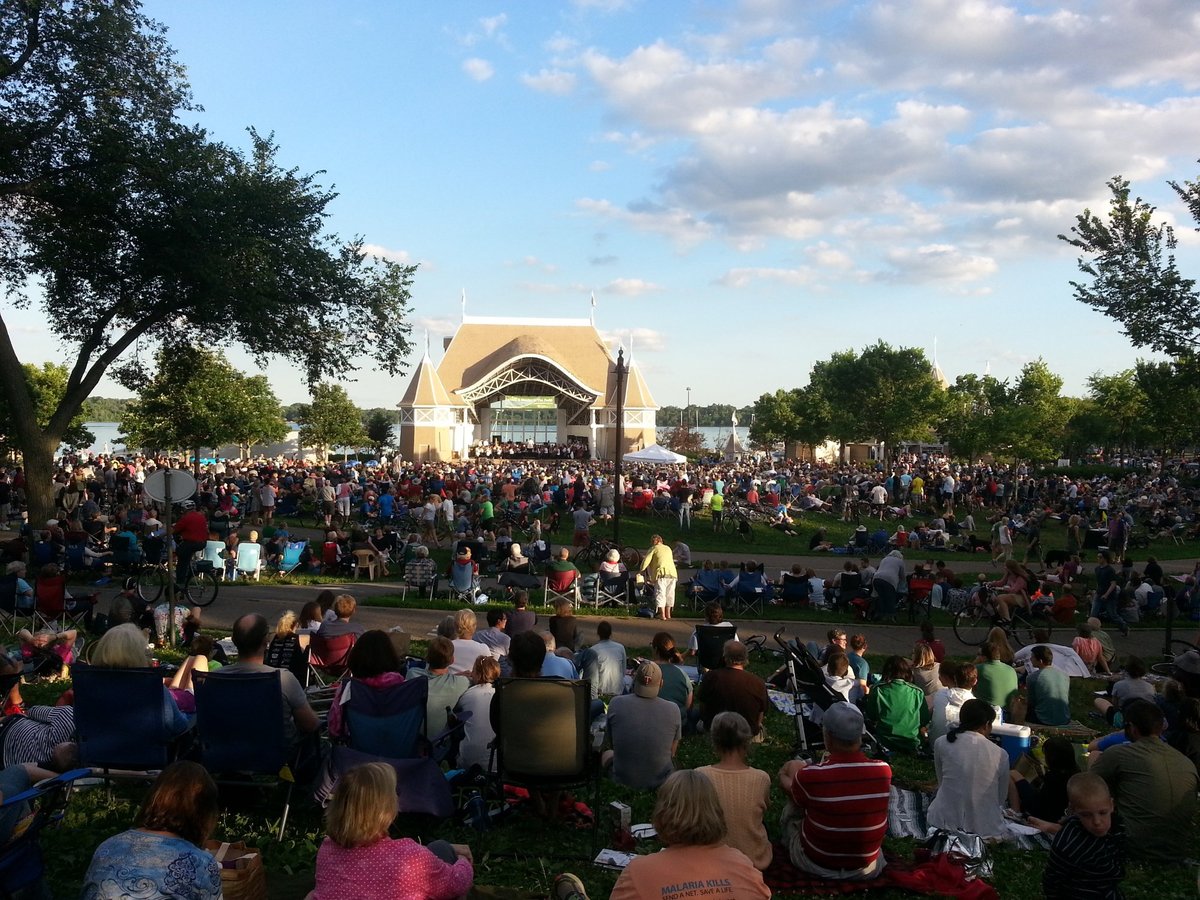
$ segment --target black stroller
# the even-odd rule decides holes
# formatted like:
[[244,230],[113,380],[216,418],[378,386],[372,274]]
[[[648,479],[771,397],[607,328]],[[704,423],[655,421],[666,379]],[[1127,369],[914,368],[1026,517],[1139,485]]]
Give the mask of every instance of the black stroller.
[[[811,759],[817,750],[823,748],[821,727],[810,720],[813,705],[823,710],[844,699],[826,683],[825,674],[817,660],[804,644],[797,639],[784,640],[782,627],[773,634],[774,641],[783,649],[784,665],[779,674],[786,679],[781,684],[793,694],[796,737],[793,754],[797,758]],[[888,752],[868,728],[863,731],[862,751],[873,758],[887,759]]]

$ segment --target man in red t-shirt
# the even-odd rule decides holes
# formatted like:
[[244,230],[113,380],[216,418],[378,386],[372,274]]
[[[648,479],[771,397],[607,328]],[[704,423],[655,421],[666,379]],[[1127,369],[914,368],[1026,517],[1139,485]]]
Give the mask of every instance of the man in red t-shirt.
[[823,740],[829,754],[822,763],[809,764],[801,760],[791,760],[781,768],[777,780],[789,799],[782,815],[783,838],[795,867],[827,879],[868,880],[877,877],[885,867],[881,847],[887,828],[891,770],[886,762],[870,760],[860,751],[865,719],[857,707],[842,700],[825,709],[822,720]]
[[175,523],[172,530],[176,538],[176,583],[179,588],[183,587],[194,554],[203,551],[208,537],[209,527],[207,516],[196,508],[194,501],[186,500],[179,504],[183,513]]

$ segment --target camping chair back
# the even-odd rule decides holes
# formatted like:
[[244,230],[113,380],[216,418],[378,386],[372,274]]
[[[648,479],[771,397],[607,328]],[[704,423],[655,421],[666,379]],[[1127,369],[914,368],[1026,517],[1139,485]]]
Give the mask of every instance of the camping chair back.
[[324,567],[329,568],[336,568],[340,562],[340,552],[338,544],[333,541],[326,541],[322,546],[322,562]]
[[103,769],[151,770],[166,767],[170,757],[170,740],[167,736],[164,719],[165,698],[161,672],[153,668],[118,669],[76,664],[71,669],[74,693],[75,724],[81,765]]
[[456,592],[463,593],[472,590],[474,583],[474,564],[470,561],[464,564],[455,561],[451,566],[449,580],[451,589]]
[[34,586],[36,602],[36,609],[40,617],[49,620],[62,617],[66,612],[65,583],[65,577],[61,575],[50,577],[42,577],[37,579]]
[[547,573],[547,589],[558,594],[565,594],[570,591],[579,575],[577,571],[572,570],[560,571],[552,571]]
[[203,557],[207,561],[213,566],[214,570],[218,575],[223,574],[225,561],[222,555],[226,548],[223,542],[210,540],[206,542]]
[[253,575],[257,580],[261,566],[261,556],[262,548],[260,544],[251,542],[245,542],[238,545],[236,564],[236,571],[243,575]]
[[244,776],[266,776],[272,780],[267,785],[287,783],[278,837],[282,841],[286,828],[295,781],[287,767],[290,749],[283,725],[284,707],[280,671],[243,673],[209,673],[195,681],[195,694],[197,709],[197,731],[200,747],[200,761],[219,783],[235,785],[256,785]]
[[318,683],[324,685],[323,676],[328,676],[334,680],[338,679],[347,671],[349,654],[357,638],[353,633],[331,637],[324,636],[318,631],[310,635],[309,654],[309,668],[317,677]]
[[796,575],[785,571],[781,576],[781,598],[784,603],[806,604],[811,596],[811,586],[807,578],[803,575]]
[[496,771],[503,782],[538,788],[566,787],[586,783],[595,777],[589,730],[590,685],[589,681],[530,678],[502,678],[497,682],[493,703],[497,705]]
[[17,584],[17,574],[7,574],[0,576],[0,611],[10,615],[15,614],[16,610]]
[[196,680],[197,731],[203,765],[212,773],[245,773],[276,776],[287,762],[288,748],[283,725],[284,714],[280,672],[224,673],[217,671]]
[[304,550],[307,545],[307,541],[287,542],[283,552],[279,568],[283,574],[289,574],[295,570],[300,564],[302,555]]
[[165,543],[163,538],[159,537],[147,537],[143,542],[144,561],[150,565],[155,565],[163,562],[165,555]]
[[85,557],[85,543],[78,542],[68,544],[65,553],[65,563],[64,567],[67,572],[77,572],[86,568]]
[[90,769],[80,768],[61,774],[19,793],[4,798],[0,806],[0,816],[15,808],[29,804],[29,814],[22,832],[0,847],[0,891],[5,897],[26,896],[49,896],[35,887],[43,877],[46,868],[39,840],[42,830],[61,821],[70,798],[72,783],[77,779],[91,775]]
[[373,688],[354,678],[347,679],[342,691],[342,697],[350,696],[342,707],[349,734],[349,745],[354,749],[371,755],[399,759],[414,758],[425,754],[428,746],[424,738],[429,683],[427,678],[417,677],[386,688]]
[[696,626],[697,654],[700,669],[705,670],[717,668],[724,666],[723,653],[725,642],[733,639],[737,629],[728,626],[703,624]]

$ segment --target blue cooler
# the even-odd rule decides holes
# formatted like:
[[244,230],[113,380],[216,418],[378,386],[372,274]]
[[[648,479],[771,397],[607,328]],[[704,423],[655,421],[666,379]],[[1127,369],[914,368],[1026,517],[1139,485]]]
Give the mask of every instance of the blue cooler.
[[1001,723],[993,725],[992,736],[999,741],[1000,745],[1009,755],[1010,767],[1015,765],[1022,755],[1031,749],[1031,729],[1027,726]]

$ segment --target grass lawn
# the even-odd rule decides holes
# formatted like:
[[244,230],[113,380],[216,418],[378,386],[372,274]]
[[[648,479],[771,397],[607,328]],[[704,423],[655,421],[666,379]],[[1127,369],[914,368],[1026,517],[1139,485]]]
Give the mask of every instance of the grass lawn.
[[[394,834],[469,843],[475,855],[477,883],[537,892],[547,890],[557,872],[571,870],[584,879],[592,898],[607,897],[616,875],[593,867],[588,863],[588,832],[570,830],[521,812],[495,830],[482,833],[451,824],[421,829],[401,818],[394,827]],[[264,851],[270,897],[291,900],[302,897],[312,887],[315,855],[323,835],[319,810],[303,800],[296,802],[284,842],[274,840],[282,798],[275,796],[241,801],[223,813],[216,836],[223,840],[244,840]],[[54,896],[76,897],[94,848],[105,838],[130,826],[145,786],[115,787],[111,801],[101,787],[80,791],[74,797],[63,827],[44,836]],[[1040,895],[1040,879],[1045,860],[1043,854],[1011,850],[1002,845],[995,849],[995,884],[1002,898],[1026,898]],[[1192,896],[1197,877],[1193,868],[1155,869],[1132,865],[1123,887],[1129,899]],[[773,775],[793,753],[794,721],[772,710],[767,719],[768,740],[752,749],[751,764]],[[605,780],[601,785],[601,810],[617,798],[632,805],[634,823],[650,821],[654,794],[623,789]],[[892,760],[896,782],[911,787],[934,781],[932,761],[898,755]],[[686,737],[680,745],[679,765],[690,768],[716,761],[705,737]],[[1072,679],[1073,717],[1086,723],[1095,682]],[[67,684],[30,685],[23,689],[29,704],[51,702]],[[777,836],[782,798],[777,790],[766,822],[773,838]],[[887,839],[886,850],[907,857],[916,849],[915,842]],[[754,660],[752,668],[765,675],[775,668],[774,660]],[[1200,830],[1192,823],[1192,858],[1200,858]],[[599,844],[606,847],[610,828],[603,813]],[[885,898],[903,896],[898,892],[871,892],[870,896]],[[882,665],[882,657],[868,657],[874,671]],[[630,655],[648,655],[648,648],[631,648]],[[657,846],[651,841],[640,850],[651,853]],[[424,645],[414,641],[414,652],[421,652]]]

